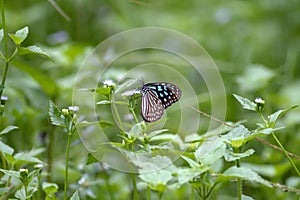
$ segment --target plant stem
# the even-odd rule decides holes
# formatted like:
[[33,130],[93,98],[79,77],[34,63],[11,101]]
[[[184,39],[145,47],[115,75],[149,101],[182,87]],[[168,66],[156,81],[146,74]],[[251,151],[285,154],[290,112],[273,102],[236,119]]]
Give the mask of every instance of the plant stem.
[[289,155],[288,154],[284,147],[283,146],[274,133],[273,131],[272,133],[271,133],[273,137],[284,153],[285,155],[288,159],[290,163],[298,175],[299,177],[300,175],[300,173],[296,166]]
[[5,61],[4,72],[1,83],[0,88],[0,97],[2,96],[5,85],[5,83],[8,71],[9,64],[8,59],[8,49],[7,34],[5,18],[4,4],[4,0],[1,0],[1,13],[2,21],[3,33],[3,37],[5,53]]
[[[242,200],[242,182],[241,178],[238,178],[237,181],[237,196],[238,200]],[[238,158],[236,161],[236,167],[240,167],[240,161]],[[235,148],[235,152],[240,152],[240,150],[241,149]]]
[[147,185],[147,200],[151,200],[151,190],[148,184]]
[[133,172],[131,175],[132,179],[133,189],[133,198],[134,200],[138,200],[138,194],[137,187],[136,176]]
[[191,191],[190,200],[194,200],[194,189],[192,185],[191,186]]
[[124,131],[120,117],[116,107],[114,96],[112,93],[111,98],[111,104],[113,108],[114,112],[116,115],[119,126],[120,130],[121,129],[123,135],[124,133]]
[[66,162],[65,171],[65,175],[64,190],[64,200],[68,199],[67,198],[68,181],[68,168],[69,156],[70,144],[72,132],[71,134],[69,131],[68,136],[66,150],[66,159],[65,164]]

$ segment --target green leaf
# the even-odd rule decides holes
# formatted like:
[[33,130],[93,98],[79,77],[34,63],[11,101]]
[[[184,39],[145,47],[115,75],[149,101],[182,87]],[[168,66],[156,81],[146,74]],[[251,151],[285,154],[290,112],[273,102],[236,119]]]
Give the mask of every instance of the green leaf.
[[50,98],[58,95],[59,91],[59,89],[55,81],[49,77],[49,75],[42,72],[32,66],[20,61],[16,60],[14,60],[13,63],[14,66],[28,74],[34,79],[48,96],[50,96]]
[[151,189],[155,190],[156,191],[165,191],[163,190],[167,189],[167,182],[171,180],[173,178],[172,174],[173,174],[172,172],[164,169],[161,169],[159,170],[146,173],[140,173],[139,177],[144,181],[148,183]]
[[88,165],[99,162],[99,161],[93,154],[89,153],[88,152],[87,162],[86,160],[86,165]]
[[199,164],[193,160],[185,156],[181,156],[189,165],[191,168],[195,168],[200,167],[200,164]]
[[16,126],[10,126],[12,125],[8,126],[0,132],[0,136],[1,135],[8,133],[13,130],[18,129],[18,127]]
[[104,120],[100,120],[99,123],[99,125],[103,128],[114,126],[114,124],[106,121]]
[[140,123],[136,124],[135,124],[127,134],[129,138],[137,138],[141,136],[142,136],[143,130],[143,125]]
[[196,177],[197,177],[201,174],[205,172],[209,169],[209,167],[205,167],[204,166],[200,167],[190,168],[178,169],[177,174],[178,174],[177,176],[179,184],[181,185],[188,182],[192,180]]
[[96,88],[95,92],[106,96],[110,95],[112,88],[110,87],[99,87],[101,88]]
[[13,40],[16,45],[22,44],[21,43],[27,38],[29,31],[29,30],[27,26],[23,28],[15,32],[17,33],[13,34],[9,34],[10,38]]
[[13,154],[14,150],[13,148],[7,145],[1,141],[0,142],[0,152],[11,155]]
[[5,170],[0,168],[0,171],[4,173],[5,175],[16,178],[16,179],[20,179],[20,172],[18,171],[9,170]]
[[3,187],[1,188],[0,189],[0,195],[1,195],[8,192],[11,188],[9,187]]
[[58,126],[66,128],[64,127],[66,127],[65,123],[65,119],[60,110],[52,101],[49,101],[49,111],[50,119],[52,124]]
[[170,129],[160,129],[162,130],[157,130],[149,133],[147,136],[150,137],[150,138],[160,134],[169,130]]
[[272,187],[272,185],[267,181],[261,177],[255,172],[250,169],[241,167],[237,167],[235,166],[228,169],[222,174],[220,174],[217,180],[222,180],[220,181],[228,180],[228,181],[233,178],[240,178],[244,180],[257,182],[269,187]]
[[26,47],[20,47],[19,50],[19,54],[21,55],[34,54],[38,54],[44,56],[53,62],[54,62],[54,59],[47,53],[39,47],[34,45]]
[[246,98],[244,98],[238,95],[234,94],[233,95],[239,102],[243,107],[244,109],[253,110],[251,111],[256,111],[256,104],[248,99]]
[[221,136],[225,141],[227,143],[231,145],[232,147],[237,148],[241,147],[243,145],[247,142],[248,142],[249,138],[251,138],[251,132],[243,125],[239,125],[239,126],[234,128],[231,130],[226,134]]
[[16,190],[15,196],[16,198],[22,200],[26,200],[27,198],[26,193],[24,185],[22,188],[17,191]]
[[80,200],[78,191],[75,191],[73,195],[71,196],[70,200]]
[[271,128],[275,128],[274,127],[277,122],[279,118],[289,111],[298,107],[298,105],[293,105],[295,106],[292,106],[288,108],[283,110],[279,110],[276,112],[268,116],[269,123],[269,127]]
[[[196,150],[194,154],[197,162],[201,163],[204,165],[211,165],[217,161],[219,159],[224,156],[225,152],[226,145],[222,140],[218,139],[217,141],[210,141],[204,150],[203,152],[203,149],[201,147]],[[209,144],[211,143],[212,145]],[[209,149],[210,148],[212,149]]]
[[4,32],[3,29],[0,29],[0,42],[1,42],[4,36]]
[[43,163],[42,161],[35,157],[36,156],[42,153],[43,151],[44,153],[44,149],[42,148],[38,148],[40,149],[35,149],[27,152],[23,152],[17,153],[14,157],[16,160],[16,164],[14,165],[20,165],[30,163]]
[[43,191],[48,195],[51,195],[57,192],[58,190],[58,185],[55,183],[43,182],[42,187]]
[[250,149],[242,153],[236,153],[231,150],[227,150],[224,155],[225,160],[229,162],[241,159],[242,158],[247,157],[251,155],[255,152],[253,149]]

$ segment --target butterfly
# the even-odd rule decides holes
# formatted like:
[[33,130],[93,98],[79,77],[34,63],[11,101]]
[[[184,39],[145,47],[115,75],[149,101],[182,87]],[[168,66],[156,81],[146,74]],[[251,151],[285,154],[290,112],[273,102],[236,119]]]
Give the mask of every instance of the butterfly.
[[159,120],[162,116],[165,109],[180,99],[182,93],[180,89],[175,85],[170,83],[164,82],[157,82],[155,83],[151,83],[143,84],[141,91],[142,92],[141,113],[141,114],[143,118],[146,122],[153,122]]

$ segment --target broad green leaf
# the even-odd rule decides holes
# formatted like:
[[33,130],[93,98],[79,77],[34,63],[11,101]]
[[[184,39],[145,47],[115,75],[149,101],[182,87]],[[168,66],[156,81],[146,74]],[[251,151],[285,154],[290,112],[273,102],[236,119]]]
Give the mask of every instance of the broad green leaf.
[[227,150],[224,155],[225,160],[229,162],[241,159],[242,158],[247,157],[251,155],[255,152],[253,149],[250,149],[242,153],[236,153],[231,150]]
[[16,45],[22,44],[21,43],[27,38],[29,31],[29,30],[27,26],[23,28],[15,32],[17,33],[13,34],[9,34],[10,38],[13,40]]
[[170,129],[160,129],[162,130],[157,130],[149,133],[148,135],[147,133],[148,138],[149,136],[150,138],[160,134],[169,130]]
[[28,74],[37,82],[42,89],[50,98],[58,95],[59,91],[59,89],[55,81],[49,77],[49,75],[42,72],[37,69],[33,66],[17,60],[14,60],[13,63],[14,66]]
[[255,172],[250,169],[241,167],[237,167],[235,166],[228,169],[222,174],[220,174],[217,180],[228,180],[228,181],[233,178],[241,178],[241,179],[255,182],[260,183],[266,186],[271,187],[273,186],[267,181],[261,177]]
[[0,142],[0,152],[11,155],[13,154],[14,150],[13,148],[7,145],[1,141]]
[[145,173],[140,173],[139,177],[144,181],[148,183],[151,189],[155,190],[156,191],[165,191],[163,190],[167,189],[167,182],[171,180],[173,178],[172,174],[173,174],[172,172],[164,169],[161,169],[159,170]]
[[191,168],[196,168],[201,166],[198,164],[198,163],[191,159],[187,157],[182,155],[181,157],[188,163]]
[[20,177],[20,172],[18,171],[9,170],[5,170],[0,168],[0,171],[4,173],[5,175],[13,177],[19,179]]
[[71,196],[70,200],[80,200],[78,191],[75,191],[73,195]]
[[19,49],[19,53],[20,55],[33,54],[38,54],[44,56],[53,62],[54,62],[54,59],[47,53],[39,47],[34,45],[26,47],[20,47]]
[[42,187],[43,191],[48,195],[50,195],[56,193],[58,190],[58,185],[55,183],[43,182]]
[[280,117],[282,116],[287,112],[293,109],[298,107],[298,105],[293,105],[295,106],[292,106],[288,108],[283,110],[279,110],[276,112],[268,116],[269,123],[269,127],[271,128],[275,128],[274,127]]
[[66,128],[64,127],[66,127],[65,123],[65,119],[61,112],[61,110],[51,101],[49,101],[49,111],[50,119],[52,124],[58,126]]
[[143,125],[140,123],[136,124],[135,124],[127,134],[129,138],[137,138],[141,136],[142,136],[143,130]]
[[16,165],[18,165],[30,163],[44,163],[36,157],[34,157],[42,153],[45,150],[42,148],[39,149],[35,149],[27,152],[23,152],[17,153],[14,157],[16,160]]
[[210,168],[208,167],[197,167],[193,168],[188,168],[182,169],[178,169],[177,174],[178,181],[180,185],[181,185],[188,182],[192,180],[196,177],[197,177],[201,174],[205,172]]
[[18,127],[16,126],[10,126],[12,125],[8,126],[0,132],[0,136],[1,135],[8,133],[13,130],[18,129]]
[[224,156],[226,145],[222,140],[218,139],[215,141],[207,141],[209,142],[205,143],[205,146],[202,146],[196,150],[194,154],[197,162],[201,163],[206,166],[207,165],[211,165],[217,161],[219,159]]
[[231,145],[232,147],[237,148],[238,148],[245,144],[251,136],[251,132],[243,125],[239,125],[239,126],[234,128],[231,130],[226,134],[221,136],[225,141],[227,143]]
[[[15,196],[16,198],[22,200],[26,200],[27,198],[26,193],[24,185],[22,188],[17,191],[16,190]],[[29,197],[28,199],[30,199]]]
[[110,95],[111,93],[112,88],[110,87],[98,87],[100,88],[96,88],[95,92],[106,96]]
[[0,42],[1,42],[4,36],[4,34],[3,29],[0,29]]
[[238,95],[234,94],[232,95],[237,99],[244,109],[253,110],[251,111],[256,111],[256,104],[248,99],[246,98],[244,98]]

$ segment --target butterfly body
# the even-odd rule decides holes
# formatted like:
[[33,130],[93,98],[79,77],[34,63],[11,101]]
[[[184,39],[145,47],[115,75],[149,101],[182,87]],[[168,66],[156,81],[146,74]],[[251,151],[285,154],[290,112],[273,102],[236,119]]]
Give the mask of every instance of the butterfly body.
[[180,99],[182,93],[180,89],[176,86],[173,84],[165,82],[157,82],[155,83],[150,83],[144,84],[141,90],[142,92],[142,97],[141,112],[143,119],[147,122],[152,122],[156,121],[161,118],[165,109]]

